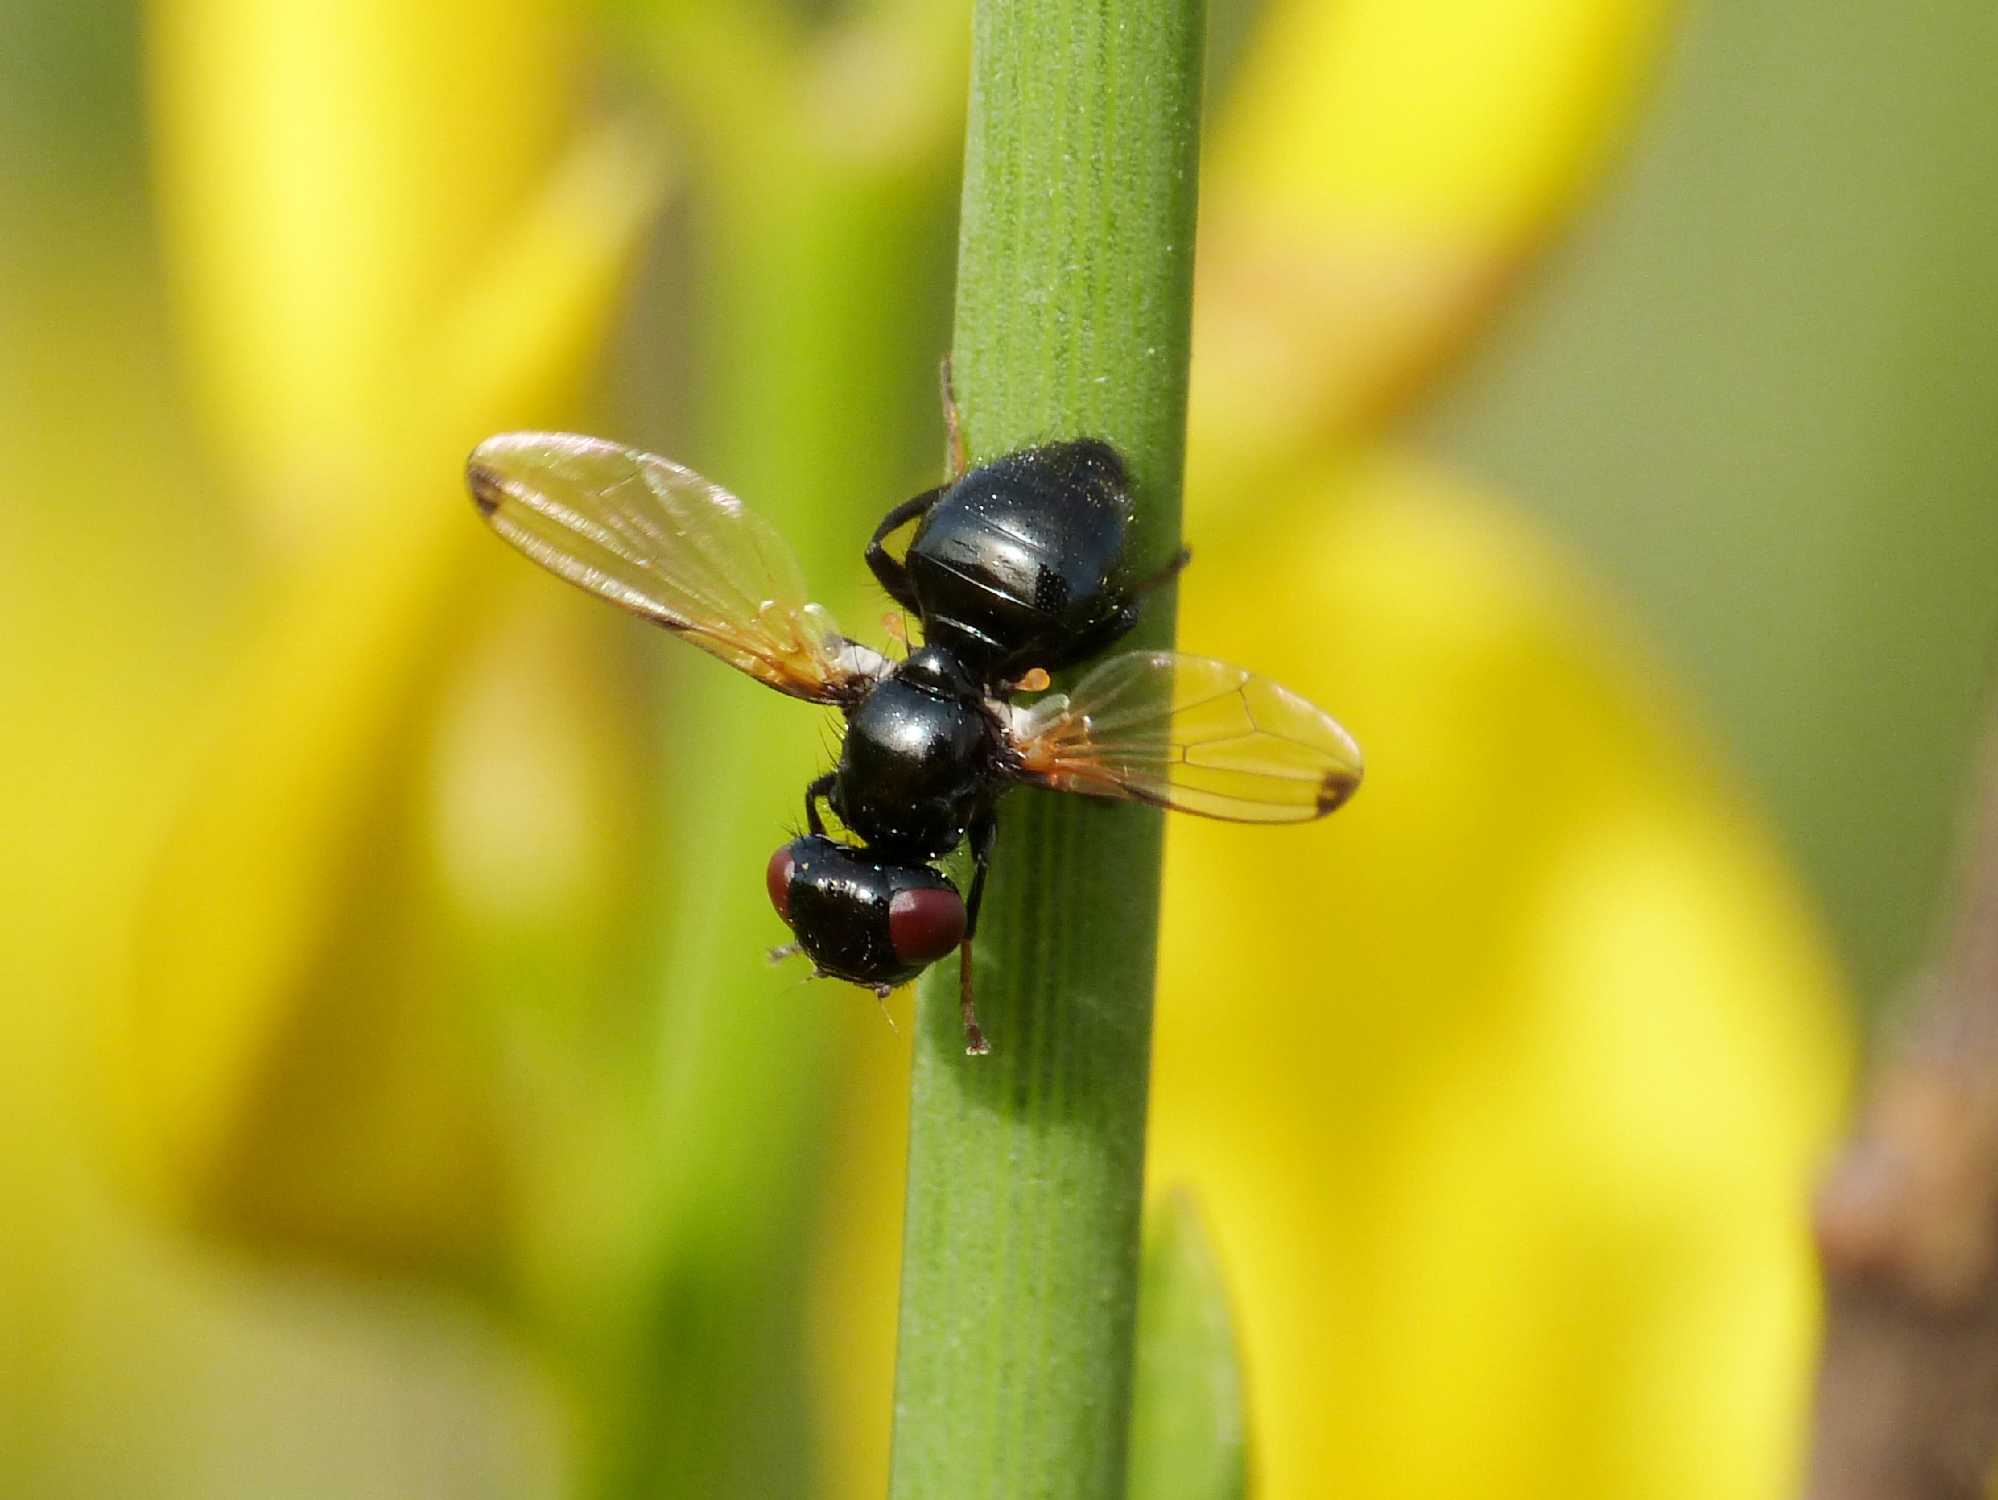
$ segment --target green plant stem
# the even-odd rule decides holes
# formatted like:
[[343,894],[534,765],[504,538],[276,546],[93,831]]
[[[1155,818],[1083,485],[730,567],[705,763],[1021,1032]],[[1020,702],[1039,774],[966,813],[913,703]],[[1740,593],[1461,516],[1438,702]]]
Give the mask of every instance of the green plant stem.
[[[1122,1500],[1130,1403],[1161,835],[1155,811],[1025,791],[1007,802],[977,943],[977,1000],[994,1053],[969,1059],[958,1027],[954,965],[937,965],[922,991],[915,1060],[891,1494],[901,1500],[1007,1495]],[[978,0],[954,346],[957,390],[975,460],[1034,442],[1087,433],[1108,437],[1129,459],[1137,508],[1131,555],[1140,572],[1167,559],[1178,543],[1203,24],[1201,0]],[[1171,641],[1171,590],[1152,594],[1133,646]]]

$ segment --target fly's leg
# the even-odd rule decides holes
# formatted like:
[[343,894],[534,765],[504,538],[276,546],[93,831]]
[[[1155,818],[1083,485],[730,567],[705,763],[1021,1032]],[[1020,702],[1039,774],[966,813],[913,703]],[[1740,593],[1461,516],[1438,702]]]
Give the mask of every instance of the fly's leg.
[[884,542],[889,535],[912,520],[927,514],[951,487],[948,483],[925,492],[897,506],[886,515],[871,537],[865,552],[865,560],[881,586],[898,604],[920,617],[921,609],[910,585],[904,563],[887,552]]
[[940,361],[939,372],[940,393],[946,429],[948,453],[953,481],[962,478],[968,469],[968,456],[960,409],[955,398],[952,359],[947,352]]
[[966,928],[960,947],[960,1005],[968,1055],[979,1056],[989,1053],[990,1047],[977,1020],[973,999],[972,943],[997,833],[996,815],[988,810],[973,824],[969,835],[975,866],[975,871],[966,903]]
[[972,940],[967,937],[960,945],[960,1008],[965,1034],[967,1056],[981,1056],[989,1054],[991,1048],[978,1022],[973,1002],[972,959]]
[[1191,561],[1191,550],[1183,545],[1160,569],[1129,587],[1128,593],[1134,596],[1140,596],[1175,580],[1177,576]]
[[963,941],[967,944],[974,938],[986,880],[996,842],[997,832],[996,813],[988,808],[973,821],[968,835],[975,866],[973,878],[966,901],[966,927]]
[[920,617],[921,609],[908,580],[905,565],[886,551],[885,539],[899,528],[928,513],[968,470],[968,457],[959,408],[955,400],[950,356],[946,354],[940,362],[939,377],[951,473],[951,481],[918,495],[891,510],[876,529],[866,548],[865,560],[884,590],[901,606]]
[[1157,571],[1124,588],[1124,601],[1121,606],[1092,627],[1078,633],[1064,650],[1063,661],[1079,661],[1101,653],[1130,630],[1141,617],[1144,595],[1174,581],[1191,560],[1190,549],[1182,547]]
[[811,782],[805,790],[805,807],[807,824],[811,834],[820,837],[826,837],[826,830],[818,808],[818,801],[827,798],[836,780],[836,773],[828,772]]

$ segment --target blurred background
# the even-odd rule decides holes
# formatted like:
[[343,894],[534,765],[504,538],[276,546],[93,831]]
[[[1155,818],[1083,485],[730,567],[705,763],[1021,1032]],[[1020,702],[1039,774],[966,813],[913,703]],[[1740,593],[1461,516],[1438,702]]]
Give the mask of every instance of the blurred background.
[[[933,0],[389,4],[384,0],[9,0],[0,69],[0,783],[0,1488],[27,1496],[874,1496],[885,1484],[909,1006],[766,967],[780,930],[758,880],[830,729],[525,565],[477,527],[458,476],[471,443],[502,428],[577,426],[671,453],[779,522],[849,629],[880,639],[858,547],[878,515],[940,472],[934,364],[948,341],[967,38],[965,6]],[[1335,710],[1369,751],[1366,793],[1327,824],[1275,833],[1180,821],[1170,830],[1151,1180],[1189,1186],[1208,1216],[1240,1322],[1260,1495],[1774,1496],[1793,1472],[1817,1314],[1803,1206],[1841,1118],[1863,1032],[1932,939],[1997,617],[1997,161],[1987,93],[1998,28],[1986,1],[1666,5],[1639,0],[1214,0],[1180,638],[1190,649],[1249,662]]]

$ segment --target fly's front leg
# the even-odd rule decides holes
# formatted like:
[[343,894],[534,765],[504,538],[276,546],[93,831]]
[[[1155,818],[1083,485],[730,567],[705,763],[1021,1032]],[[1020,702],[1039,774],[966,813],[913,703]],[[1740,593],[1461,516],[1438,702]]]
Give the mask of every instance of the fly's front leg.
[[961,1017],[965,1033],[967,1055],[979,1056],[989,1053],[990,1047],[977,1020],[973,999],[972,944],[997,834],[996,815],[988,809],[973,823],[969,836],[975,867],[973,878],[966,903],[966,928],[960,947],[960,997]]

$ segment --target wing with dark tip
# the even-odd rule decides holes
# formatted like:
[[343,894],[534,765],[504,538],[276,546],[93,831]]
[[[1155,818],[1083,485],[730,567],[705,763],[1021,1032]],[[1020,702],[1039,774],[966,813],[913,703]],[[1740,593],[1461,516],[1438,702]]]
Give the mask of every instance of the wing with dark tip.
[[1130,799],[1216,818],[1248,822],[1302,822],[1330,813],[1350,797],[1362,778],[1362,756],[1356,743],[1328,714],[1272,681],[1225,662],[1177,653],[1140,651],[1117,655],[1091,670],[1066,694],[1053,694],[1009,713],[1009,737],[1022,777],[1028,783],[1089,795]]
[[467,463],[468,486],[483,517],[496,532],[546,569],[675,633],[779,691],[817,703],[851,703],[888,667],[882,656],[841,636],[827,610],[808,601],[796,559],[777,531],[725,490],[680,465],[639,450],[582,435],[525,432],[500,435],[480,444]]

